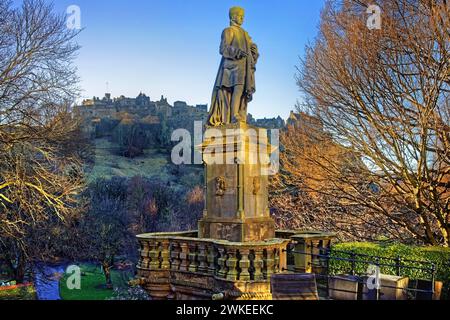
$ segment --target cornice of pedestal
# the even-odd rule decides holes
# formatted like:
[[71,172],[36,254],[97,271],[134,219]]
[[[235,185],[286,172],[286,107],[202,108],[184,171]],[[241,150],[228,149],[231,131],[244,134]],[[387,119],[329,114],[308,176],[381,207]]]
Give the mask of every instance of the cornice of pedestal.
[[211,127],[206,130],[212,130],[205,133],[205,137],[202,143],[194,147],[204,155],[215,153],[216,154],[226,154],[232,152],[236,153],[240,152],[251,153],[255,154],[261,152],[260,150],[264,150],[269,155],[278,150],[278,146],[275,146],[269,143],[267,135],[267,129],[254,126],[243,123],[229,124],[216,127]]

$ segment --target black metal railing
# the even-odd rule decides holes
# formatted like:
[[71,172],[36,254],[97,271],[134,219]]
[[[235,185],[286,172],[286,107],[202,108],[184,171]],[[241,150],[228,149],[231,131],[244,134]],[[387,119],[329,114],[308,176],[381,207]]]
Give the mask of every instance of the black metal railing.
[[[344,281],[343,275],[353,276],[347,280],[359,284],[359,291],[363,290],[367,293],[366,297],[372,297],[371,299],[380,299],[380,295],[387,289],[402,291],[407,299],[428,297],[432,299],[435,293],[436,266],[433,262],[405,259],[399,256],[395,257],[387,257],[358,253],[354,251],[349,251],[337,250],[330,248],[320,248],[317,253],[296,251],[293,247],[288,247],[287,256],[304,255],[311,257],[308,263],[308,267],[312,267],[312,270],[317,270],[316,275],[317,283],[323,298],[329,297],[330,287],[329,288],[330,280],[337,279]],[[364,272],[372,265],[379,269],[381,275],[390,275],[400,277],[404,276],[412,280],[407,287],[401,287],[382,284],[374,289],[367,289],[367,277],[374,276]],[[336,261],[348,262],[348,269],[342,274],[342,268],[336,268],[332,263]],[[347,293],[354,293],[356,292],[337,288],[331,290]],[[292,264],[288,264],[288,271],[295,271],[296,267]],[[419,288],[419,283],[426,282],[429,288]],[[412,275],[414,270],[423,276],[415,278]],[[416,287],[411,287],[411,284],[416,284]],[[366,269],[361,267],[366,265]],[[338,270],[341,274],[336,274]],[[359,295],[361,299],[361,291]]]

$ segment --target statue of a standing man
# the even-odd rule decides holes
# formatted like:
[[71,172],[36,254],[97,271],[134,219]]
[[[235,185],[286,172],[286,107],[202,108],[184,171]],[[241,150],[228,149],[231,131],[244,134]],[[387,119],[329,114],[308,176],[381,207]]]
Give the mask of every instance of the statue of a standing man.
[[252,41],[248,34],[241,26],[244,20],[244,9],[237,7],[230,8],[230,26],[223,31],[220,49],[220,53],[223,57],[220,66],[213,92],[211,107],[207,125],[212,126],[218,126],[231,123],[246,122],[247,118],[247,105],[252,99],[255,92],[255,73],[257,60],[259,56],[257,46]]

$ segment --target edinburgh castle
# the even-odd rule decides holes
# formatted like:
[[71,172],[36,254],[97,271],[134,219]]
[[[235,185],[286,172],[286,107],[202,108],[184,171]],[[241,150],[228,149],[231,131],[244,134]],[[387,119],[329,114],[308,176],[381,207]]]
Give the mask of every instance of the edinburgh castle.
[[[82,118],[84,122],[84,127],[87,132],[91,133],[95,132],[96,128],[102,121],[125,122],[133,122],[158,127],[164,122],[171,124],[170,127],[175,127],[175,125],[189,129],[195,121],[200,121],[205,122],[208,115],[208,105],[202,104],[198,104],[192,107],[183,101],[175,101],[172,106],[163,95],[159,101],[151,101],[150,97],[141,92],[136,98],[131,98],[123,96],[112,98],[110,93],[106,93],[103,98],[95,97],[83,101],[81,105],[74,107],[74,112]],[[247,120],[249,124],[270,129],[285,127],[285,121],[279,116],[275,118],[254,119],[250,113]]]

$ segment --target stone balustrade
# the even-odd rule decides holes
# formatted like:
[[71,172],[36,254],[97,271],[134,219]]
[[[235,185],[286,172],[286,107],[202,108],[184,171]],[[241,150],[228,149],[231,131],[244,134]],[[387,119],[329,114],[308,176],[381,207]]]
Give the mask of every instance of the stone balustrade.
[[235,243],[221,240],[201,239],[190,237],[193,233],[158,233],[139,235],[138,239],[140,244],[140,257],[137,268],[142,271],[160,271],[164,270],[179,271],[211,275],[217,278],[234,281],[238,280],[249,281],[270,279],[271,274],[278,273],[286,267],[286,247],[290,240],[284,239],[273,239],[261,242]]
[[153,299],[210,299],[214,294],[225,292],[230,295],[239,295],[264,292],[270,295],[270,280],[272,275],[282,273],[293,269],[298,272],[320,272],[320,257],[315,255],[320,254],[323,249],[329,247],[334,236],[330,234],[292,231],[278,231],[274,239],[257,242],[232,242],[220,240],[197,238],[197,232],[159,233],[144,234],[137,236],[140,244],[140,258],[137,265],[138,281],[149,293]]

